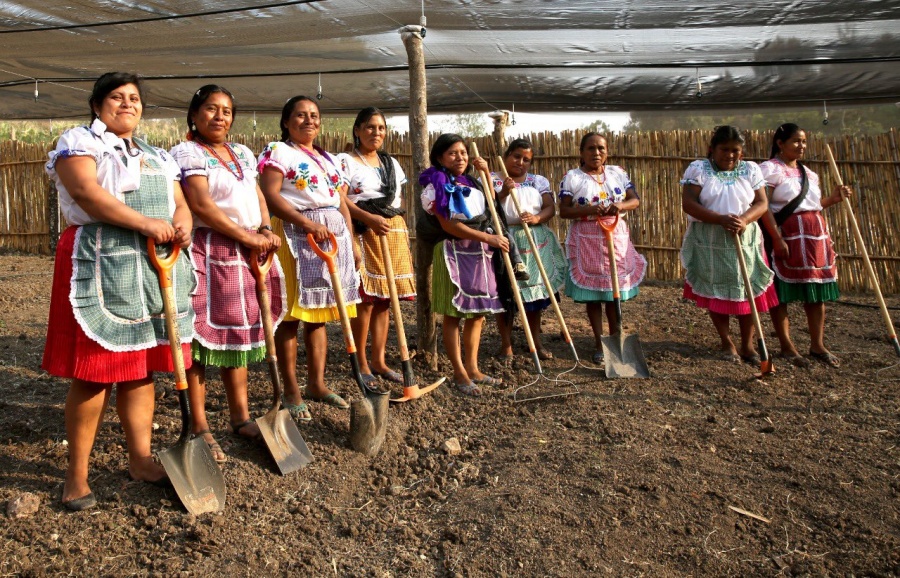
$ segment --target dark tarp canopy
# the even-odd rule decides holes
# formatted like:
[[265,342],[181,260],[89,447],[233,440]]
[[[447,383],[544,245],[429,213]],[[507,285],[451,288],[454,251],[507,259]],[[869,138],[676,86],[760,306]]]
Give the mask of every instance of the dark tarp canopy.
[[[808,103],[871,103],[900,101],[900,0],[772,0],[722,4],[689,0],[581,0],[574,2],[539,0],[425,1],[429,110],[435,112],[482,112],[515,106],[518,111],[573,111],[786,106]],[[287,98],[295,94],[315,95],[321,78],[323,112],[349,115],[370,104],[391,112],[406,112],[409,97],[406,55],[398,30],[403,25],[420,24],[422,2],[387,0],[342,0],[266,2],[248,0],[36,1],[0,1],[0,119],[84,117],[91,83],[104,71],[121,70],[137,72],[148,78],[147,116],[166,117],[181,114],[197,87],[211,81],[231,89],[241,110],[276,113]],[[704,97],[697,98],[699,79]]]

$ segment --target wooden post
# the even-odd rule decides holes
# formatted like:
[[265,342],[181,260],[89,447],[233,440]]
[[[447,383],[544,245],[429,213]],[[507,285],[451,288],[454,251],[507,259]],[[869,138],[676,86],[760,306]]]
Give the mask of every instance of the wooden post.
[[507,141],[505,134],[505,129],[510,125],[509,120],[509,112],[498,110],[487,114],[493,120],[494,126],[492,136],[494,143],[496,154],[502,156],[506,149]]
[[[428,153],[427,101],[425,60],[422,45],[424,27],[409,24],[399,30],[408,56],[410,83],[409,123],[413,165],[413,174],[408,177],[416,192],[413,196],[417,222],[424,222],[426,218],[424,211],[418,200],[422,188],[418,183],[418,176],[429,166]],[[432,370],[437,370],[437,346],[435,317],[432,311],[431,297],[432,293],[431,278],[434,245],[426,242],[417,235],[415,246],[416,295],[417,311],[417,346]]]

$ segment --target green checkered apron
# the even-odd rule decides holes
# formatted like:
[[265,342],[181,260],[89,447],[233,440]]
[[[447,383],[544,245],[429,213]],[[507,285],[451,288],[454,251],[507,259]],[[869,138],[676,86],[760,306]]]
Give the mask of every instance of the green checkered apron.
[[[146,237],[136,231],[102,223],[92,223],[81,227],[77,233],[73,255],[73,275],[70,299],[76,319],[85,333],[106,349],[117,352],[142,350],[168,343],[161,292],[156,271],[147,257]],[[174,207],[170,205],[169,191],[171,186],[161,158],[150,146],[135,140],[143,152],[140,185],[138,190],[123,194],[126,205],[146,216],[170,222]],[[190,298],[195,282],[187,250],[182,251],[173,268],[173,282],[179,331],[182,343],[190,343],[193,335],[194,314]],[[135,158],[127,157],[128,162],[138,162]]]

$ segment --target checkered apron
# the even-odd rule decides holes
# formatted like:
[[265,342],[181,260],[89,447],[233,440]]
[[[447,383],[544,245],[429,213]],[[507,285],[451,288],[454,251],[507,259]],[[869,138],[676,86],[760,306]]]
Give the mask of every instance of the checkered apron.
[[[398,295],[400,299],[415,296],[415,275],[409,245],[408,232],[404,218],[398,215],[388,220],[392,229],[387,233],[387,237]],[[362,264],[360,273],[363,290],[367,295],[388,300],[390,296],[384,262],[382,255],[380,237],[369,229],[363,234],[359,236],[362,252]]]
[[[308,243],[306,231],[289,222],[284,222],[284,231],[291,253],[295,259],[298,279],[298,304],[305,309],[332,308],[336,306],[330,274],[324,260],[318,257]],[[352,238],[343,216],[335,206],[302,211],[304,216],[316,222],[324,225],[335,234],[338,246],[336,258],[337,271],[340,277],[346,304],[355,304],[360,302],[358,289],[360,281],[353,259]],[[331,243],[329,239],[320,245],[325,252],[331,250]]]
[[804,211],[791,215],[781,226],[781,234],[789,249],[788,259],[774,258],[774,269],[780,280],[789,283],[828,283],[837,281],[836,256],[826,224],[820,212],[816,211]]
[[456,292],[451,301],[454,307],[463,313],[502,312],[504,309],[498,295],[496,279],[492,264],[493,249],[485,243],[464,239],[448,239],[443,241],[445,261],[451,282],[456,287]]
[[[197,280],[196,288],[192,296],[192,302],[196,315],[194,326],[196,340],[206,348],[216,350],[248,351],[266,345],[256,293],[256,281],[250,266],[250,249],[230,238],[207,227],[195,229],[191,251],[191,259]],[[280,323],[286,311],[286,297],[283,274],[277,256],[265,277],[270,299],[271,313],[274,328]]]
[[[92,223],[81,227],[76,234],[70,300],[76,320],[86,335],[106,349],[117,352],[142,350],[168,343],[162,298],[157,275],[147,255],[147,238],[136,231],[102,223]],[[168,192],[169,182],[161,160],[151,148],[142,145],[143,153],[140,189],[124,194],[124,202],[131,208],[148,217],[172,222]],[[193,336],[194,314],[189,297],[195,283],[187,251],[182,251],[173,267],[173,283],[178,328],[182,343],[190,343]]]
[[[546,225],[529,226],[530,231],[546,273],[555,293],[563,288],[568,270],[568,264],[559,242],[553,232]],[[527,303],[550,298],[541,276],[538,265],[524,231],[524,228],[518,225],[511,225],[510,229],[523,261],[529,273],[529,281],[517,281],[523,301]]]
[[[588,221],[576,221],[571,225],[566,241],[570,265],[570,273],[572,280],[578,287],[599,291],[613,291],[609,262],[608,248],[605,234],[595,220]],[[647,263],[645,258],[637,252],[631,241],[627,224],[621,217],[612,233],[614,245],[619,288],[622,293],[626,292],[639,285],[643,279],[646,272]]]

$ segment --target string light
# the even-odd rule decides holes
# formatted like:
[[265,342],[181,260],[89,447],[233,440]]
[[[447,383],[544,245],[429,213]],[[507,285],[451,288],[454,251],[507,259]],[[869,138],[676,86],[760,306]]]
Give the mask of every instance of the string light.
[[700,81],[699,66],[696,70],[696,75],[697,89],[696,98],[701,99],[703,96],[701,80]]
[[426,35],[426,27],[427,19],[425,13],[425,7],[424,0],[422,0],[421,5],[420,27],[421,27],[420,35],[424,39]]
[[826,101],[823,101],[823,117],[822,124],[827,126],[829,122],[828,117],[827,105]]
[[515,103],[512,103],[512,107],[510,123],[512,126],[516,126],[515,113]]
[[316,96],[317,100],[322,100],[324,95],[323,94],[321,79],[321,73],[319,73],[318,76],[318,85],[317,94]]
[[35,80],[34,99],[36,103],[38,100],[39,94],[38,85],[38,81],[36,78]]
[[257,126],[256,111],[253,111],[252,127],[254,134],[255,135],[257,131]]

